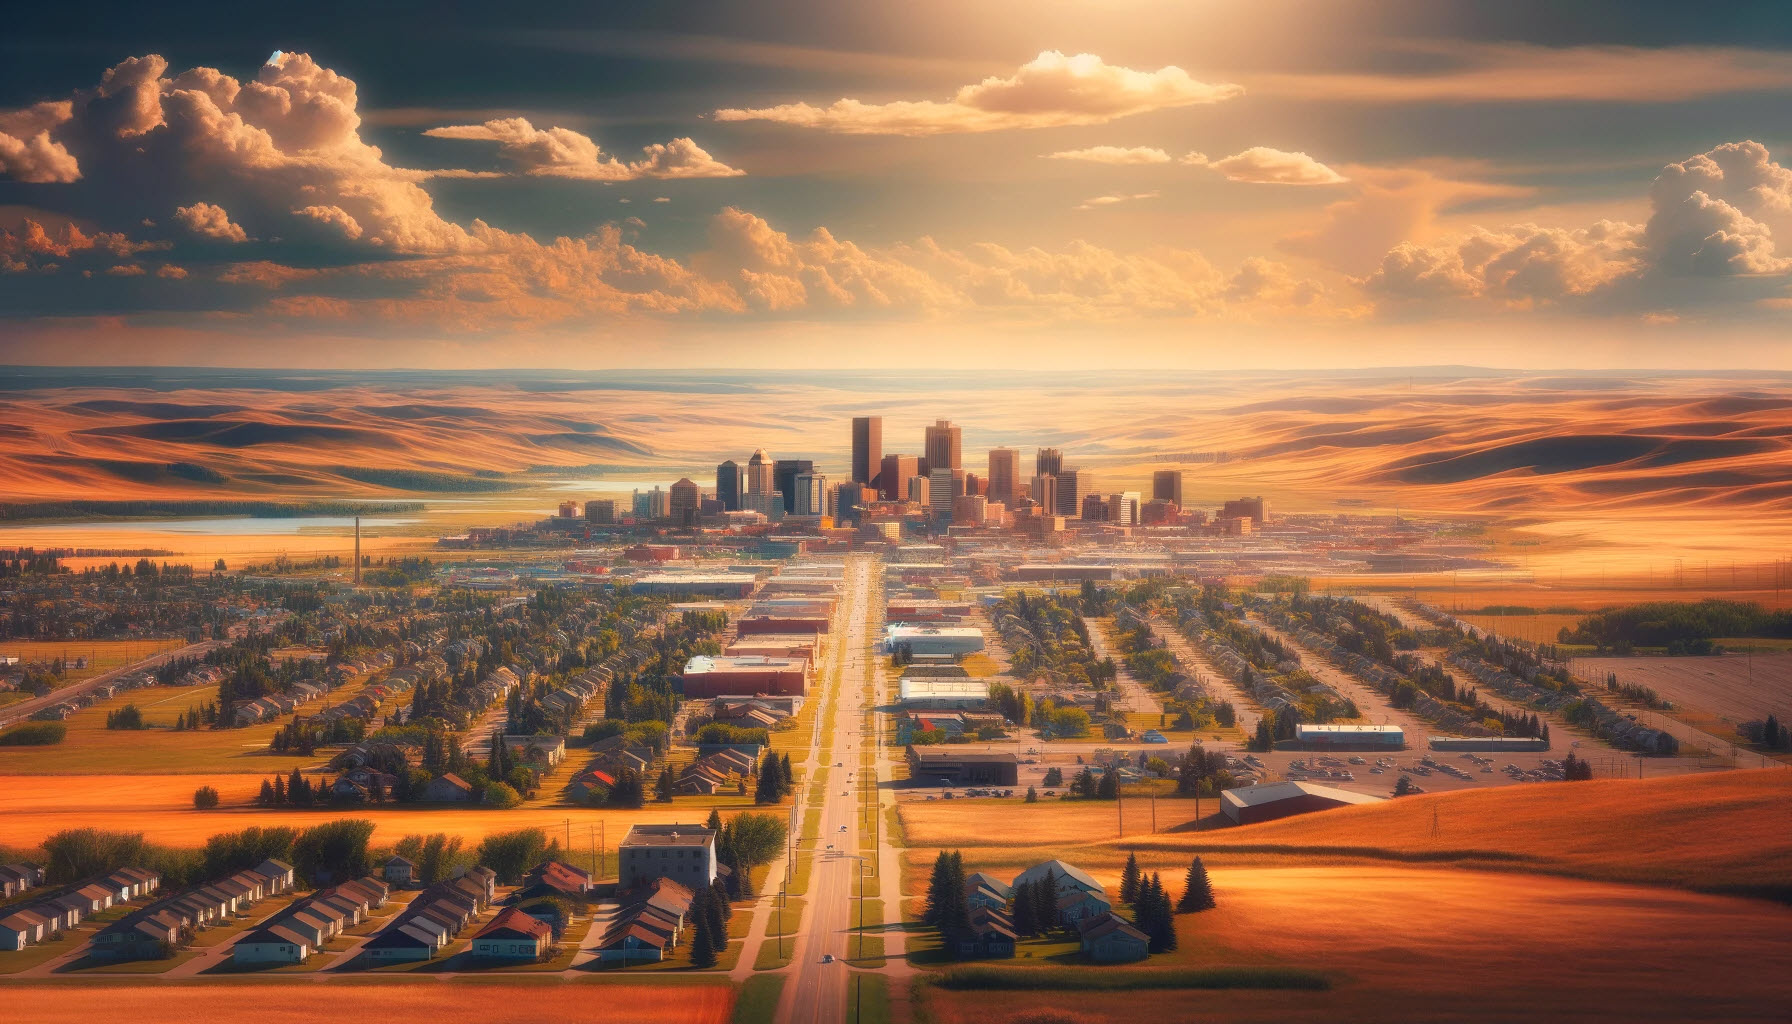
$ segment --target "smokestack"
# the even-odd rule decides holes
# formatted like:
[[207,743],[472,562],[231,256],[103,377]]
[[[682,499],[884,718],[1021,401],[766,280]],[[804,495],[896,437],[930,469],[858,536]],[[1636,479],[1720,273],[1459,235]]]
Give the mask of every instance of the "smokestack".
[[360,524],[360,517],[356,516],[354,522],[354,585],[359,586],[361,582]]

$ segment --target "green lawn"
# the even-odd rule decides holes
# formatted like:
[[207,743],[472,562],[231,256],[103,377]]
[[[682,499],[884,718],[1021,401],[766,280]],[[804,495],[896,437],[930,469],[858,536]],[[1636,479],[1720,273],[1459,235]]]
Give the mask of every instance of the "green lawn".
[[854,972],[848,988],[848,1004],[846,1020],[850,1024],[887,1024],[890,1018],[888,979],[881,974]]
[[733,1024],[772,1024],[777,1009],[785,979],[783,975],[770,974],[750,977],[738,991],[732,1018]]
[[[792,897],[787,899],[785,909],[772,909],[766,938],[759,950],[755,964],[755,970],[765,970],[778,968],[788,964],[794,949],[794,932],[800,924],[805,901],[800,898]],[[782,936],[782,952],[780,956],[780,921]]]

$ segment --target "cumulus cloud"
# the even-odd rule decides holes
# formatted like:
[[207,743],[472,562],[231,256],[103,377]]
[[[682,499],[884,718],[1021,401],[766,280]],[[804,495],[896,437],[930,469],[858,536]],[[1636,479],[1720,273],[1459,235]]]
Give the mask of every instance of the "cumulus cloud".
[[176,280],[183,279],[190,275],[185,268],[171,264],[165,264],[157,269],[156,274],[160,278]]
[[1164,150],[1150,147],[1120,147],[1104,145],[1081,149],[1062,151],[1046,154],[1047,159],[1078,161],[1112,165],[1134,165],[1167,164],[1172,159]]
[[1290,152],[1258,145],[1219,160],[1212,160],[1197,151],[1184,156],[1180,162],[1215,170],[1234,182],[1298,185],[1327,185],[1343,183],[1349,179],[1303,152]]
[[71,103],[67,101],[44,102],[21,110],[0,113],[0,175],[29,183],[70,183],[80,178],[78,163],[62,144],[52,139],[51,131],[70,118]]
[[1149,192],[1129,194],[1112,194],[1093,197],[1076,206],[1076,210],[1090,210],[1133,201],[1157,198],[1161,192],[1153,190]]
[[352,241],[360,238],[363,233],[362,227],[353,215],[335,205],[312,205],[291,211],[296,215],[308,218],[337,232],[345,239]]
[[189,206],[176,208],[175,220],[194,234],[207,239],[240,243],[247,241],[246,231],[239,225],[230,221],[228,214],[222,207],[204,202],[197,202]]
[[67,262],[115,263],[128,260],[140,253],[168,248],[168,243],[135,241],[120,233],[101,232],[89,233],[72,223],[64,225],[59,232],[51,232],[38,220],[25,218],[17,231],[9,229],[0,230],[0,273],[54,272]]
[[1646,233],[1650,253],[1658,265],[1671,272],[1704,276],[1780,274],[1792,267],[1792,261],[1777,255],[1770,228],[1756,216],[1792,212],[1792,171],[1774,162],[1765,146],[1753,141],[1723,144],[1706,153],[1666,166],[1653,184],[1650,195],[1652,210]]
[[924,135],[1097,124],[1151,111],[1220,102],[1243,94],[1240,85],[1202,83],[1174,65],[1147,72],[1106,63],[1100,56],[1045,51],[1007,77],[992,76],[961,88],[948,100],[902,100],[877,104],[844,97],[823,108],[804,102],[759,108],[729,108],[714,112],[719,121],[760,120],[850,134]]
[[705,178],[738,176],[746,173],[718,161],[689,138],[683,137],[645,147],[639,159],[625,162],[602,152],[596,141],[578,132],[558,127],[540,129],[521,117],[491,119],[481,124],[436,127],[423,132],[430,137],[499,143],[498,157],[520,174],[602,181],[626,181],[644,177],[663,178]]

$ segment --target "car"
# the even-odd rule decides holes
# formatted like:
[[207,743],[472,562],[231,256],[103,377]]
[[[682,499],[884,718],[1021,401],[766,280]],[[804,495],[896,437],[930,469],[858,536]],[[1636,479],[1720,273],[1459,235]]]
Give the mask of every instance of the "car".
[[850,791],[842,791],[842,796],[845,797],[850,796]]
[[926,795],[925,800],[930,801],[936,800],[938,798],[934,795]]
[[838,831],[843,833],[848,830],[848,826],[844,825],[841,825]]
[[830,964],[835,962],[835,957],[831,953],[822,955],[821,962],[824,964]]
[[826,844],[825,849],[828,850],[834,850],[834,844]]

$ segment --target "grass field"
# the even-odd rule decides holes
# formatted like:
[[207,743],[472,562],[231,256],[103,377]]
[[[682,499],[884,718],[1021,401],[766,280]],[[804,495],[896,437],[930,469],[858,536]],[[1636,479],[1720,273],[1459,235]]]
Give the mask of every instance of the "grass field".
[[[1571,668],[1578,676],[1603,684],[1608,673],[1615,673],[1621,682],[1648,686],[1673,703],[1715,714],[1733,723],[1763,719],[1772,712],[1784,719],[1792,714],[1792,653],[1774,654],[1729,654],[1713,656],[1584,657],[1572,659]],[[1729,739],[1729,732],[1719,734]]]
[[[0,775],[0,845],[30,849],[54,832],[77,826],[143,833],[151,842],[180,847],[198,847],[211,835],[256,826],[311,826],[342,817],[364,817],[377,823],[373,843],[388,846],[406,834],[442,832],[459,835],[474,843],[489,833],[539,826],[566,843],[566,822],[571,819],[573,853],[584,856],[590,843],[585,829],[603,822],[612,870],[616,845],[631,824],[653,822],[702,824],[713,805],[724,815],[755,809],[750,796],[680,797],[670,805],[650,803],[639,809],[590,809],[560,804],[530,804],[515,809],[385,806],[333,809],[260,809],[249,806],[259,788],[260,775],[83,775],[51,780],[33,776]],[[208,784],[219,788],[225,807],[212,811],[194,811],[191,804],[194,788]]]
[[[1092,869],[1118,865],[1130,849],[1161,861],[1166,868],[1184,864],[1191,853],[1231,858],[1234,863],[1364,859],[1453,864],[1763,896],[1792,902],[1792,879],[1783,868],[1792,853],[1792,817],[1783,812],[1792,796],[1792,772],[1770,769],[1660,778],[1514,787],[1420,796],[1293,817],[1244,827],[1114,838],[1112,804],[1071,802],[1032,805],[1003,823],[1000,843],[988,841],[987,808],[942,801],[900,805],[912,851],[905,856],[905,891],[914,892],[938,848],[964,847],[968,860],[1017,865],[1055,855]],[[980,836],[974,850],[965,839]]]
[[[129,665],[162,652],[184,646],[187,641],[179,639],[129,639],[125,640],[82,640],[48,641],[0,640],[0,654],[17,656],[24,662],[49,662],[59,657],[65,658],[69,667],[63,683],[80,681]],[[85,669],[73,669],[74,660],[82,657],[90,659]]]
[[750,977],[739,989],[732,1016],[732,1024],[772,1024],[785,980],[783,975],[767,974]]
[[1202,914],[1178,916],[1179,949],[1138,967],[1108,967],[1082,972],[1106,986],[1124,984],[1128,972],[1148,973],[1169,968],[1297,967],[1319,972],[1332,984],[1328,992],[1209,990],[1179,994],[1164,991],[930,991],[926,998],[940,1024],[1000,1024],[1050,1009],[1075,1022],[1151,1020],[1171,1005],[1199,1006],[1201,1019],[1257,1021],[1598,1019],[1603,1020],[1775,1020],[1792,990],[1792,911],[1757,901],[1558,878],[1391,866],[1360,865],[1344,867],[1231,868],[1212,872],[1219,908]]
[[644,985],[618,982],[549,984],[467,981],[453,984],[331,981],[326,989],[311,981],[234,983],[226,996],[215,981],[192,983],[10,984],[3,989],[12,1020],[25,1021],[101,1019],[117,1015],[124,1006],[137,1024],[187,1024],[199,1015],[215,1024],[311,1024],[319,1019],[321,1002],[351,1008],[354,1018],[372,1020],[427,1020],[435,1024],[537,1024],[550,1019],[680,1024],[726,1024],[733,1008],[733,988],[719,984]]

